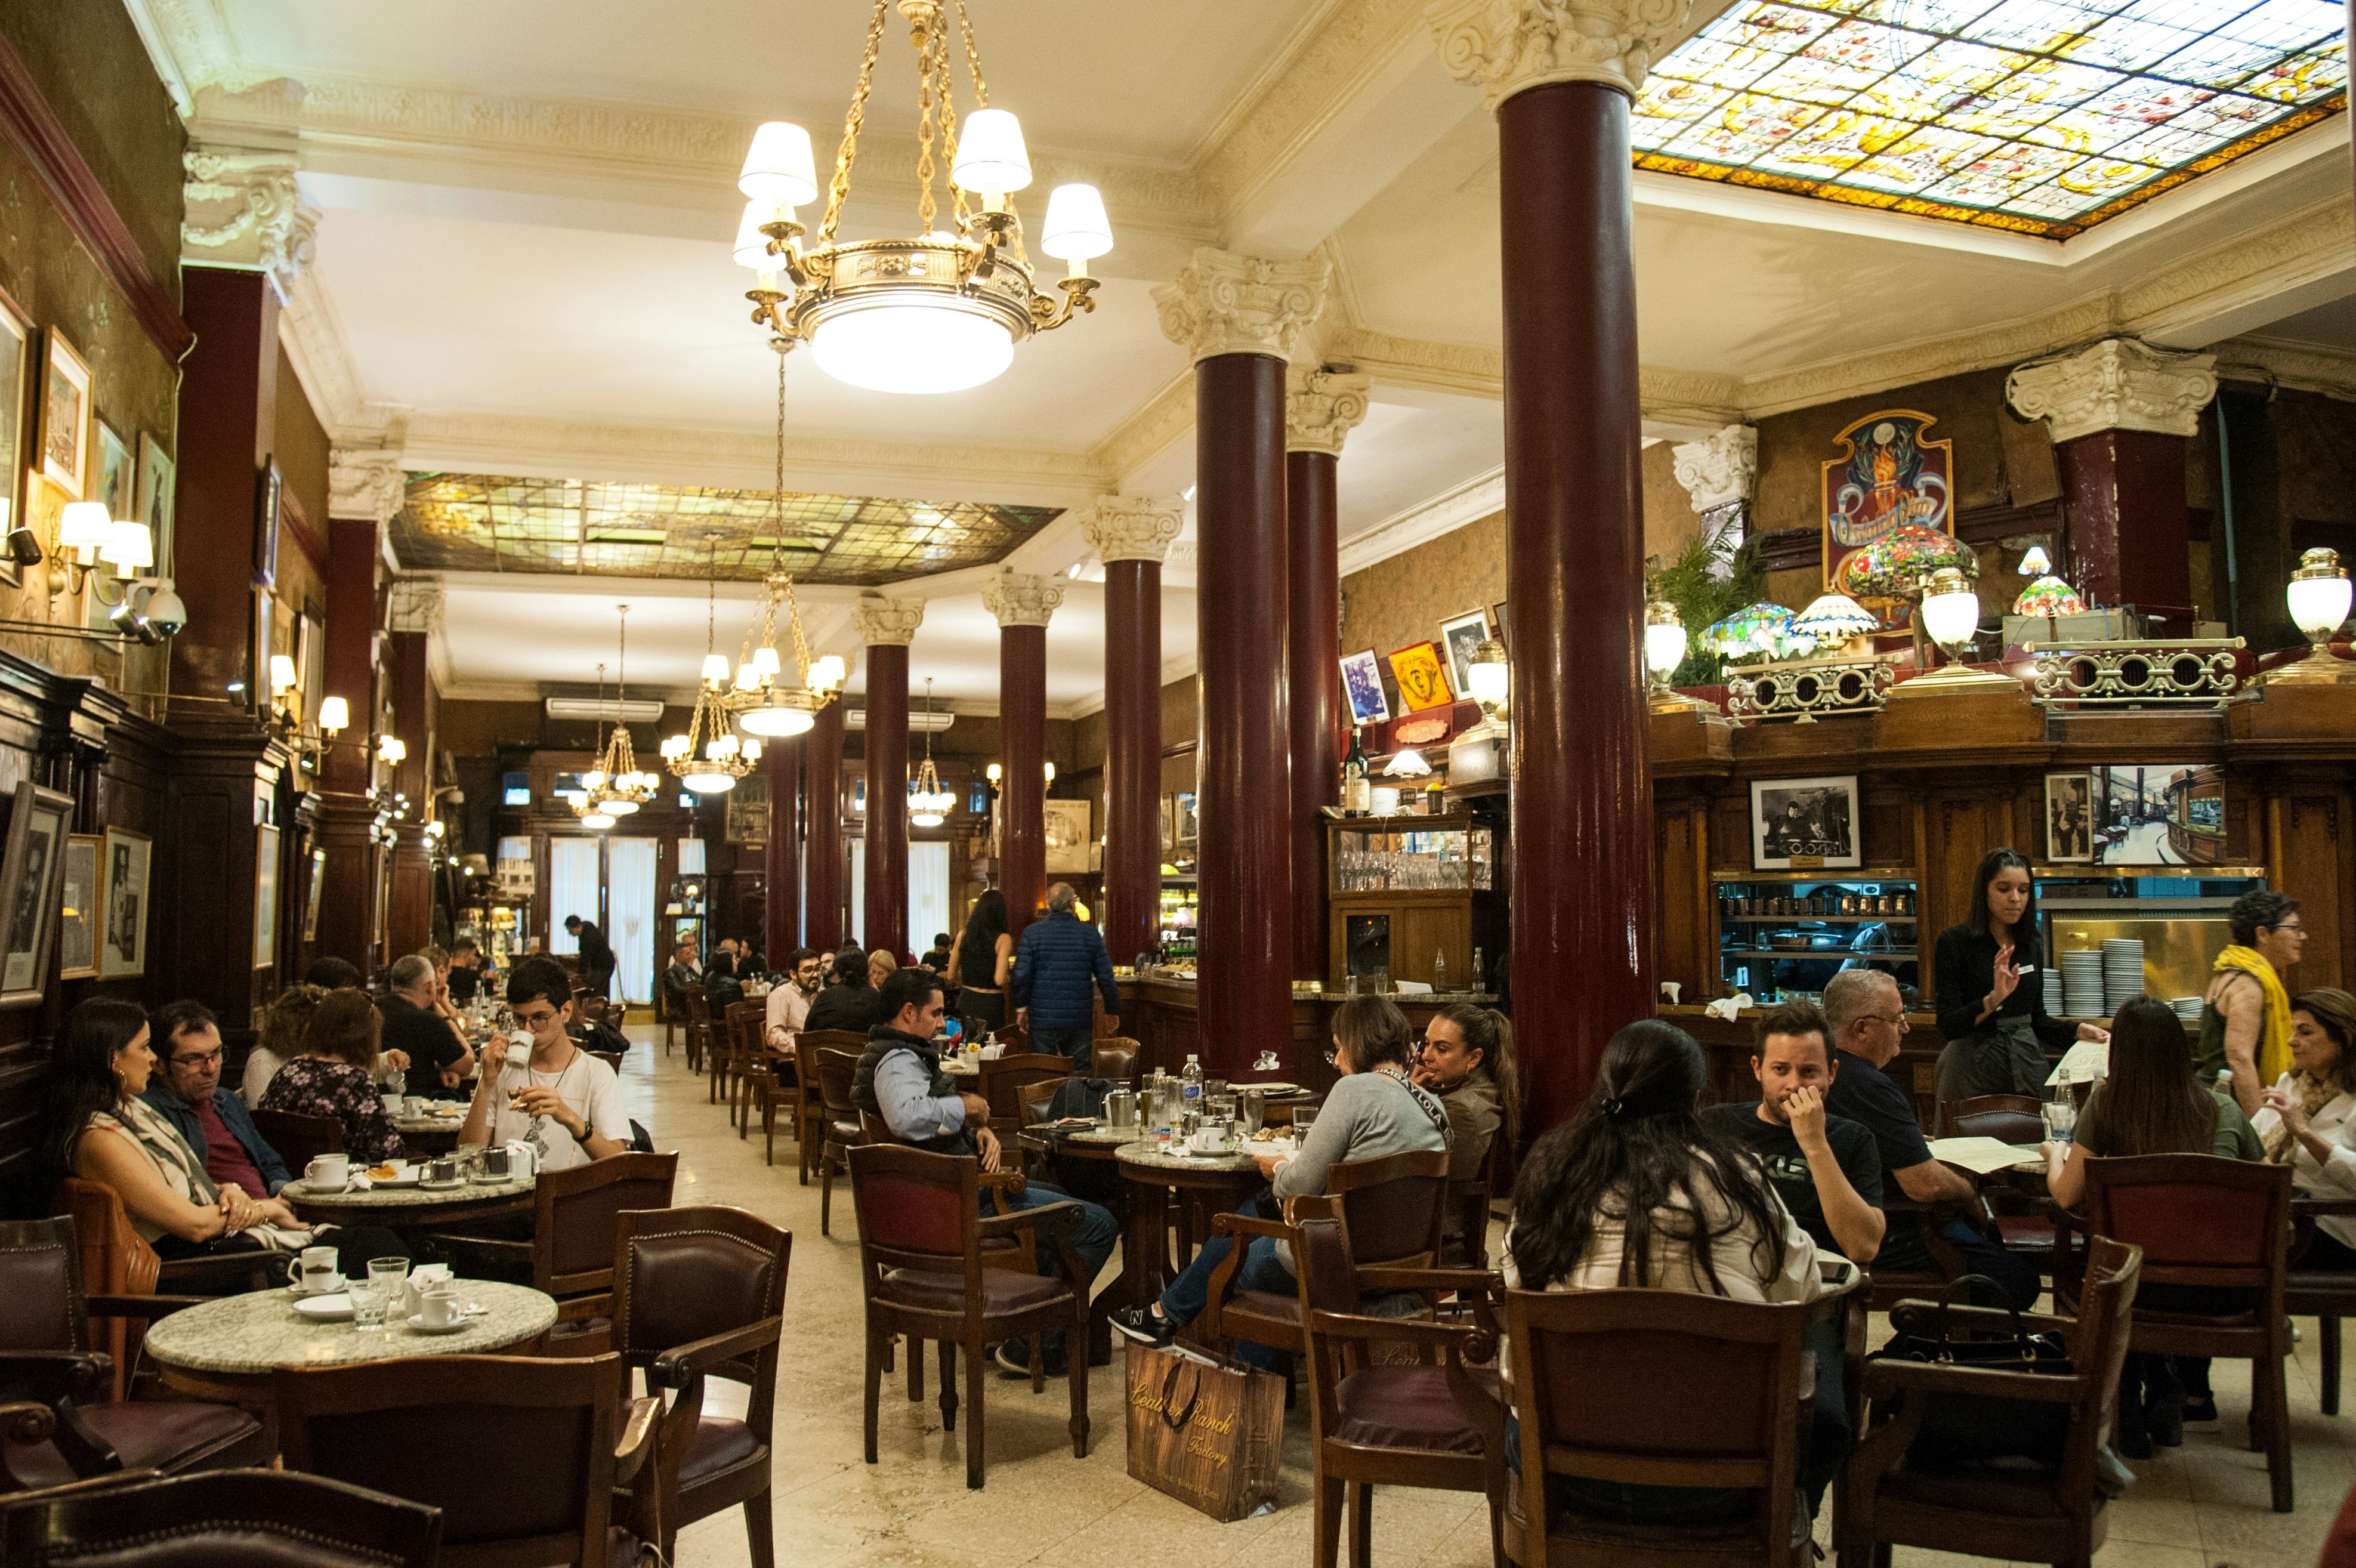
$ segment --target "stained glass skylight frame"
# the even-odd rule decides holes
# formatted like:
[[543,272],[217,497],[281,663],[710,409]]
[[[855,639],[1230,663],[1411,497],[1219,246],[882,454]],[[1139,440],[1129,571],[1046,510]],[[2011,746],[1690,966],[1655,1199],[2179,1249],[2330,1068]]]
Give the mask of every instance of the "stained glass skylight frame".
[[1635,105],[1631,128],[1637,168],[2064,240],[2347,109],[2345,15],[2340,4],[2304,0],[1742,0],[1655,66]]

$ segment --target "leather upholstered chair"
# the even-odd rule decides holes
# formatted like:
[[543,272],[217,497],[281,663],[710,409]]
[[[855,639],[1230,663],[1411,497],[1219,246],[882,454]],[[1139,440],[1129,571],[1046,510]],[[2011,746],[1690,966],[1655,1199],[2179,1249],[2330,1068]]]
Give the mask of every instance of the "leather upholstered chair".
[[826,1124],[830,1118],[823,1099],[823,1086],[808,1065],[817,1051],[838,1050],[850,1054],[854,1068],[869,1044],[868,1036],[850,1030],[802,1030],[795,1036],[795,1048],[798,1075],[802,1079],[801,1108],[797,1116],[797,1137],[800,1144],[800,1183],[805,1186],[819,1165],[825,1147]]
[[821,1235],[830,1235],[831,1190],[836,1165],[851,1148],[864,1140],[858,1111],[850,1097],[858,1060],[858,1053],[830,1047],[802,1048],[802,1061],[814,1062],[819,1089],[825,1112],[823,1142],[819,1162],[821,1194]]
[[651,1397],[624,1403],[620,1359],[611,1354],[587,1359],[473,1356],[433,1357],[275,1371],[271,1383],[286,1469],[361,1485],[442,1510],[444,1568],[607,1568],[616,1556],[633,1562],[636,1551],[616,1552],[608,1533],[616,1485],[635,1482],[654,1448],[659,1402]]
[[437,1509],[326,1478],[252,1468],[161,1477],[131,1476],[0,1499],[0,1559],[17,1568],[102,1563],[112,1568],[434,1568],[440,1557],[441,1516]]
[[558,1319],[545,1341],[544,1354],[593,1357],[611,1348],[615,1253],[621,1215],[630,1211],[668,1209],[672,1202],[678,1158],[676,1154],[626,1153],[541,1176],[536,1182],[534,1239],[528,1242],[450,1233],[432,1238],[460,1264],[495,1259],[504,1265],[501,1274],[520,1274],[527,1266],[532,1286],[558,1300]]
[[1072,1074],[1071,1059],[1057,1053],[1015,1053],[1011,1050],[1003,1057],[980,1061],[978,1092],[990,1107],[990,1125],[1003,1143],[1012,1143],[1023,1125],[1019,1093],[1023,1087],[1044,1082],[1059,1082]]
[[[671,1562],[680,1529],[741,1503],[751,1562],[765,1568],[774,1561],[770,1483],[770,1447],[777,1351],[792,1235],[740,1208],[703,1206],[623,1215],[614,1253],[616,1343],[625,1369],[643,1371],[649,1392],[669,1400],[660,1419],[654,1466],[632,1490],[633,1529],[643,1539],[659,1540],[665,1563]],[[707,1380],[712,1376],[747,1386],[744,1418],[704,1413]]]
[[2045,1137],[2040,1101],[2029,1095],[1988,1094],[1943,1102],[1939,1108],[1943,1137],[1992,1137],[2009,1144],[2035,1144]]
[[71,1217],[80,1261],[81,1287],[88,1297],[136,1300],[143,1310],[127,1316],[97,1305],[91,1314],[98,1321],[94,1344],[114,1360],[114,1398],[125,1398],[147,1321],[158,1314],[145,1309],[160,1286],[190,1299],[241,1293],[268,1286],[274,1273],[283,1280],[284,1262],[261,1253],[210,1255],[163,1262],[152,1246],[134,1230],[120,1195],[102,1184],[70,1177],[59,1184],[51,1207],[59,1214]]
[[[0,1447],[0,1484],[17,1489],[53,1487],[125,1469],[171,1474],[267,1463],[272,1446],[262,1424],[242,1410],[215,1404],[127,1399],[117,1395],[117,1366],[107,1354],[91,1352],[88,1323],[91,1307],[150,1322],[198,1299],[145,1295],[87,1297],[82,1289],[75,1221],[62,1218],[0,1223],[0,1399],[35,1402],[50,1410],[55,1426],[46,1441],[9,1441]],[[130,1392],[127,1371],[120,1387]]]
[[1097,1039],[1092,1043],[1090,1076],[1133,1086],[1136,1077],[1136,1064],[1141,1047],[1134,1038],[1114,1036]]
[[[1080,1208],[1068,1198],[1012,1215],[980,1217],[979,1162],[886,1143],[853,1147],[848,1155],[860,1230],[866,1332],[864,1458],[876,1464],[880,1382],[891,1335],[908,1336],[912,1395],[918,1389],[916,1345],[927,1337],[939,1343],[943,1427],[955,1431],[957,1352],[961,1346],[967,1355],[967,1485],[978,1489],[984,1484],[984,1345],[1033,1337],[1034,1389],[1039,1386],[1036,1335],[1055,1328],[1066,1334],[1071,1434],[1075,1457],[1086,1457],[1089,1430],[1087,1347],[1090,1273],[1068,1242],[1066,1227]],[[1051,1241],[1059,1271],[1044,1276],[1028,1272],[1034,1253],[1023,1239],[1038,1233]],[[987,1266],[986,1240],[1014,1237],[1023,1268]]]

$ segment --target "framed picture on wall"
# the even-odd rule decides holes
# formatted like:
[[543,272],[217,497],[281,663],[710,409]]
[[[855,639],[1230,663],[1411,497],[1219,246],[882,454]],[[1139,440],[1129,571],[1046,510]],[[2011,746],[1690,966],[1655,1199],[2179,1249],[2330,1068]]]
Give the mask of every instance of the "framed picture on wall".
[[1085,875],[1090,868],[1090,849],[1093,839],[1093,802],[1087,800],[1051,799],[1043,801],[1044,820],[1044,869],[1051,875]]
[[144,432],[140,435],[136,486],[134,494],[135,514],[150,530],[154,555],[159,564],[170,560],[169,546],[175,513],[176,462],[153,437]]
[[327,858],[325,848],[313,848],[309,859],[308,880],[305,893],[302,929],[302,940],[306,942],[316,941]]
[[1393,674],[1400,692],[1403,707],[1410,713],[1449,705],[1454,701],[1454,693],[1436,644],[1427,641],[1397,649],[1388,657]]
[[1175,830],[1175,795],[1164,792],[1160,798],[1160,840],[1162,858],[1166,860],[1172,857],[1176,847]]
[[1495,633],[1499,642],[1511,648],[1506,617],[1507,607],[1506,603],[1500,601],[1491,607]]
[[1344,656],[1339,663],[1354,726],[1387,722],[1390,716],[1381,678],[1381,666],[1372,648]]
[[1754,870],[1860,867],[1858,793],[1856,775],[1754,780],[1751,785],[1752,861]]
[[59,951],[60,979],[82,978],[96,975],[100,868],[102,841],[98,834],[73,834],[67,841],[60,900]]
[[1197,811],[1197,795],[1194,792],[1181,792],[1174,797],[1175,821],[1174,842],[1182,847],[1195,845],[1199,836],[1199,819]]
[[2091,864],[2094,859],[2093,780],[2089,771],[2045,774],[2046,833],[2045,858],[2054,864]]
[[283,481],[273,457],[266,461],[258,483],[257,506],[253,570],[256,585],[273,588],[283,507]]
[[5,944],[0,946],[0,1009],[38,1004],[45,993],[72,808],[70,797],[22,781],[16,789],[0,869],[0,897],[7,912]]
[[149,909],[149,883],[152,846],[149,835],[132,830],[110,826],[104,830],[99,907],[100,916],[99,971],[101,978],[112,979],[144,975]]
[[[22,522],[24,476],[27,457],[25,414],[28,403],[31,339],[28,321],[15,309],[12,299],[0,291],[0,534],[15,529]],[[22,585],[22,569],[13,556],[0,552],[0,580],[13,586]]]
[[281,830],[274,825],[263,824],[256,828],[255,899],[253,923],[253,967],[257,969],[273,966],[277,961],[277,938],[279,911]]
[[1486,612],[1477,607],[1440,623],[1440,643],[1448,655],[1448,668],[1455,691],[1466,693],[1471,688],[1469,667],[1479,646],[1490,635]]
[[769,831],[770,807],[767,776],[757,771],[741,779],[728,793],[725,812],[725,838],[728,843],[750,845],[766,844]]
[[71,500],[84,498],[89,481],[89,430],[91,421],[91,374],[88,365],[58,329],[50,327],[44,334],[44,363],[39,392],[38,466],[41,472],[69,491]]

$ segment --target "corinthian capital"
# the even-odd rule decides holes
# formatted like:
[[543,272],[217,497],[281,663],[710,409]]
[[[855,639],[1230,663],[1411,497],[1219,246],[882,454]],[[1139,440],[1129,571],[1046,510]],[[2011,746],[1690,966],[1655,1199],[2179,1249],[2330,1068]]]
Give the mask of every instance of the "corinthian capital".
[[1061,580],[1052,576],[1003,572],[982,589],[982,604],[996,618],[1001,628],[1012,627],[1045,627],[1065,597]]
[[1634,96],[1658,52],[1687,19],[1691,0],[1435,0],[1427,12],[1445,67],[1458,81],[1481,87],[1492,113],[1507,99],[1530,88],[1556,82],[1588,81],[1612,86]]
[[405,478],[398,451],[336,448],[330,453],[330,518],[352,521],[369,521],[382,526],[401,510],[405,501]]
[[1366,415],[1371,380],[1364,375],[1290,368],[1288,373],[1286,450],[1320,452],[1339,456],[1347,435]]
[[273,274],[284,293],[312,260],[318,213],[299,199],[293,153],[198,145],[184,152],[183,260],[197,264],[261,270]]
[[1719,507],[1751,499],[1756,472],[1758,433],[1755,427],[1733,424],[1699,441],[1679,445],[1673,448],[1673,470],[1677,482],[1688,491],[1694,511],[1701,514]]
[[1085,511],[1080,521],[1083,535],[1100,559],[1107,564],[1126,560],[1162,563],[1183,525],[1183,499],[1178,497],[1155,498],[1117,495],[1098,498]]
[[444,603],[443,586],[437,579],[420,577],[396,577],[391,584],[387,628],[394,632],[422,633],[431,636],[443,632],[444,625]]
[[2069,357],[2016,369],[2008,379],[2007,396],[2011,407],[2025,418],[2047,420],[2051,439],[2057,444],[2102,431],[2117,429],[2190,436],[2197,433],[2201,410],[2215,396],[2214,357],[2209,354],[2167,354],[2133,340],[2105,339]]
[[861,597],[852,607],[853,618],[864,646],[908,646],[923,619],[925,601],[878,596]]
[[1153,290],[1162,331],[1197,361],[1225,354],[1256,353],[1288,359],[1301,332],[1318,317],[1324,301],[1331,266],[1323,257],[1280,262],[1200,247],[1174,280]]

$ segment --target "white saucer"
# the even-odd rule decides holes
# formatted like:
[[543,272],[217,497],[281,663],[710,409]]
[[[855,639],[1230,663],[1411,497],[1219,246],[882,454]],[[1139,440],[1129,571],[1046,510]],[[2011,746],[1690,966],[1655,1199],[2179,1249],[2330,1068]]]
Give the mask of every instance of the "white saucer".
[[336,1186],[315,1186],[306,1178],[296,1178],[285,1185],[287,1188],[296,1189],[300,1195],[312,1196],[331,1196],[353,1190],[354,1179],[348,1176],[343,1184]]
[[423,1178],[421,1172],[416,1167],[412,1166],[402,1171],[400,1175],[387,1178],[369,1177],[371,1186],[375,1187],[406,1187],[421,1185]]
[[293,1309],[299,1316],[317,1321],[347,1321],[354,1316],[353,1309],[348,1291],[297,1298],[293,1305]]
[[421,1314],[410,1316],[406,1321],[406,1327],[412,1332],[423,1334],[438,1335],[455,1333],[467,1326],[468,1320],[463,1317],[455,1322],[438,1327],[426,1325]]

